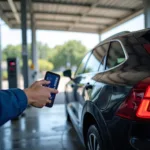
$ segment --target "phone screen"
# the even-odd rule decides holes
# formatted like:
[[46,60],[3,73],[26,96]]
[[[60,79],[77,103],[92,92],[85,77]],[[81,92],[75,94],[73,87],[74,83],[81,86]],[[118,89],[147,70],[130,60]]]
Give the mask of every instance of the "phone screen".
[[[46,87],[57,89],[58,87],[59,82],[60,78],[61,77],[57,74],[50,72],[46,72],[45,79],[45,80],[50,81],[50,84],[45,86],[48,86]],[[55,99],[56,94],[51,93],[51,97],[50,100],[53,101],[49,104],[46,104],[47,107],[52,107]]]

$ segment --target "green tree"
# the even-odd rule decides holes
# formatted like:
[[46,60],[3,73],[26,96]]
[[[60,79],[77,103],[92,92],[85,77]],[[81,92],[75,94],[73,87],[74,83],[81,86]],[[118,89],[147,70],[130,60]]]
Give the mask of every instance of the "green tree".
[[67,42],[63,45],[56,46],[53,50],[49,51],[51,52],[51,55],[49,55],[49,61],[50,61],[54,64],[54,68],[57,69],[58,69],[65,66],[66,68],[68,67],[67,64],[68,63],[70,64],[70,68],[71,67],[78,65],[78,64],[81,60],[87,51],[86,47],[85,46],[81,44],[81,42],[73,40]]
[[39,70],[42,71],[47,71],[45,70],[51,71],[54,67],[52,63],[45,60],[40,59],[38,60]]
[[12,45],[8,45],[3,51],[3,55],[2,56],[3,60],[5,60],[10,57],[16,57],[21,58],[21,45],[14,45],[16,46]]
[[[86,47],[81,44],[81,42],[73,40],[71,41],[69,41],[62,45],[58,45],[54,48],[48,48],[50,47],[46,44],[40,43],[42,42],[37,42],[37,48],[39,59],[48,61],[54,65],[52,68],[54,67],[54,69],[60,69],[60,68],[65,66],[66,67],[70,67],[67,65],[69,62],[70,66],[71,67],[76,66],[80,61],[87,51]],[[22,48],[21,45],[8,45],[3,51],[3,60],[5,60],[9,57],[17,57],[21,60],[22,60]],[[31,59],[31,44],[29,44],[28,47],[28,58]],[[41,61],[40,60],[41,66],[43,62],[45,64],[46,62]],[[20,64],[22,64],[22,61],[21,62],[20,60]],[[51,64],[47,65],[50,66],[50,65]]]
[[[20,45],[7,45],[4,49],[2,53],[3,54],[2,58],[4,59],[2,60],[5,60],[10,57],[19,57],[17,58],[22,59],[22,46]],[[31,48],[30,50],[31,46],[32,45],[28,45],[28,56],[30,60],[31,58]]]
[[[40,72],[44,71],[48,71],[46,70],[51,71],[54,67],[54,65],[50,62],[46,60],[40,59],[38,61],[39,70]],[[31,66],[32,62],[30,58],[28,61],[28,65]]]
[[50,50],[51,50],[47,44],[44,44],[40,42],[37,42],[37,47],[39,59],[43,59],[48,60],[48,58],[50,54]]
[[[22,46],[20,45],[7,45],[5,49],[4,47],[3,54],[3,60],[5,60],[9,57],[17,57],[21,59],[22,55],[21,57],[22,51]],[[51,49],[49,48],[47,44],[44,44],[40,42],[37,42],[37,46],[38,54],[40,59],[44,59],[48,60],[49,53]],[[28,47],[28,58],[31,59],[31,44],[29,44]]]

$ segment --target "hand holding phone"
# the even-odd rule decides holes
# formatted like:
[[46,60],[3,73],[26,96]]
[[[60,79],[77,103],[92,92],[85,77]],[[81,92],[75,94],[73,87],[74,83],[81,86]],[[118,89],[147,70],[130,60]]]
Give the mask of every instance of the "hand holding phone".
[[[49,83],[51,84],[45,85],[43,86],[48,86],[46,87],[57,89],[59,84],[60,77],[61,76],[52,72],[48,72],[50,71],[46,72],[45,78],[44,79],[51,82]],[[50,97],[51,103],[46,104],[47,107],[52,107],[56,96],[56,94],[52,93],[51,93]]]

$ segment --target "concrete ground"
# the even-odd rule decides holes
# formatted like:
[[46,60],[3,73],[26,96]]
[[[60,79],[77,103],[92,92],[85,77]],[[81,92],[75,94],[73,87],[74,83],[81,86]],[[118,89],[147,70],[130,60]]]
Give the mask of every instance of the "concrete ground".
[[66,123],[65,113],[64,106],[63,104],[57,104],[50,108],[46,108],[46,107],[42,109],[33,108],[33,107],[27,109],[25,117],[20,118],[19,121],[10,121],[0,128],[0,150],[84,150],[84,148],[81,143],[74,129],[70,124]]
[[[60,84],[58,89],[59,93],[56,97],[55,103],[53,107],[54,108],[47,108],[47,107],[40,109],[35,108],[31,107],[26,110],[25,113],[25,117],[21,117],[18,121],[10,121],[0,128],[0,150],[84,150],[84,147],[83,147],[77,134],[72,126],[66,122],[65,112],[64,105],[64,89],[65,85],[68,81],[68,79],[66,78],[61,78]],[[3,89],[7,89],[8,87],[7,81],[3,81]],[[23,83],[21,79],[21,87],[19,88],[23,88]]]

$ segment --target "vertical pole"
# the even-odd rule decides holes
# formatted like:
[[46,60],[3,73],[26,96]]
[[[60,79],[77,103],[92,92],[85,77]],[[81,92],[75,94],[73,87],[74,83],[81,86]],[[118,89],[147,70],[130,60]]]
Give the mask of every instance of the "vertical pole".
[[23,66],[23,70],[24,84],[24,88],[27,88],[28,86],[28,58],[27,43],[27,17],[26,19],[27,13],[27,5],[26,0],[21,0],[21,20],[22,36],[22,54]]
[[[31,53],[32,57],[32,62],[34,66],[34,69],[37,73],[38,71],[38,53],[37,55],[38,51],[37,53],[36,42],[36,30],[35,23],[34,14],[35,13],[31,12],[31,26],[32,40],[31,51],[32,49]],[[35,81],[37,79],[37,75],[36,74]]]
[[101,34],[99,34],[99,42],[101,42]]
[[144,4],[144,10],[145,24],[145,28],[150,28],[150,0],[143,0]]
[[0,23],[0,89],[2,89],[2,53],[1,40],[1,21]]

